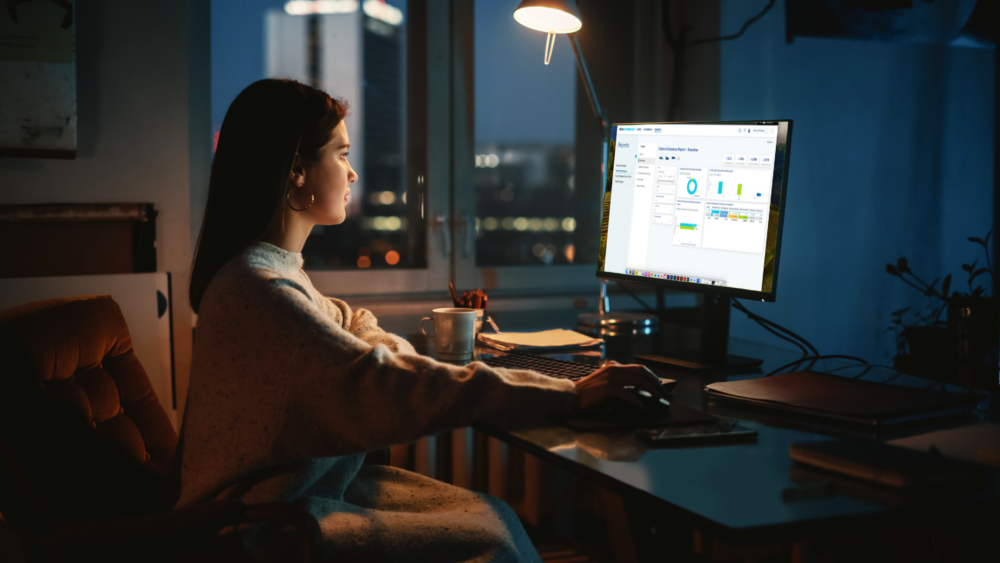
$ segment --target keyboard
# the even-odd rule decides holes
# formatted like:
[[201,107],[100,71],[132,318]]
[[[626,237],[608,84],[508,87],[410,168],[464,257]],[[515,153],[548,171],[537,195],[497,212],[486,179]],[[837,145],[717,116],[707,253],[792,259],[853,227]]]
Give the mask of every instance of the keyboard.
[[500,356],[494,356],[482,361],[490,366],[511,369],[532,370],[556,378],[574,380],[580,379],[589,375],[598,369],[598,366],[571,362],[552,358],[522,353],[513,352]]

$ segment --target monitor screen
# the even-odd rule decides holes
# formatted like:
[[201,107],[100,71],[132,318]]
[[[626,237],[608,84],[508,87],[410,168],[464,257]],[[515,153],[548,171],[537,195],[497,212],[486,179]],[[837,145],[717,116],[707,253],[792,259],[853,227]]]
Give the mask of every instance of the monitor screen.
[[609,149],[598,272],[601,278],[648,282],[666,287],[773,301],[775,296],[791,134],[791,121],[614,124]]

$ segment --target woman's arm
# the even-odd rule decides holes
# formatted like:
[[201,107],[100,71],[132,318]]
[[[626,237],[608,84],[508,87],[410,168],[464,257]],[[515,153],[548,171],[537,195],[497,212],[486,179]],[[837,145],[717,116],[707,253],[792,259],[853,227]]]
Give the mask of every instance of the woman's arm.
[[[215,349],[213,353],[233,376],[215,377],[206,393],[244,405],[233,412],[253,412],[253,424],[276,424],[281,427],[269,445],[277,459],[293,460],[365,452],[392,444],[409,442],[432,432],[471,425],[474,421],[520,412],[567,411],[577,407],[579,399],[573,383],[529,372],[495,369],[478,362],[462,367],[445,364],[415,354],[395,353],[383,344],[371,345],[338,325],[301,291],[275,278],[256,277],[242,282],[238,296],[220,292],[204,300],[199,322],[199,344]],[[231,422],[240,425],[248,423],[245,414]]]
[[365,309],[354,310],[345,302],[339,299],[327,297],[330,304],[341,312],[343,322],[342,327],[355,336],[373,346],[377,344],[383,344],[393,352],[415,354],[415,350],[409,342],[398,336],[384,331],[378,326],[376,317],[369,311]]

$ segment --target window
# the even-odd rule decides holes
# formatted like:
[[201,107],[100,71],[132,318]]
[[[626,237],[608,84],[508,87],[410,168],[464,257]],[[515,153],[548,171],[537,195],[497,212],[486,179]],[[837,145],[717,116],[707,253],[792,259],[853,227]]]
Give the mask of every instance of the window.
[[252,3],[229,0],[213,0],[213,127],[218,132],[229,104],[244,86],[264,77],[292,78],[348,100],[352,108],[346,121],[352,144],[350,160],[360,179],[353,187],[348,219],[339,226],[317,226],[302,252],[307,270],[349,270],[421,268],[426,266],[423,230],[422,195],[409,190],[407,148],[407,17],[405,0],[367,1],[342,0],[326,2],[272,0]]
[[[455,217],[454,279],[456,286],[519,291],[588,291],[596,289],[595,267],[599,239],[601,201],[600,164],[577,167],[576,59],[566,36],[557,37],[550,65],[544,65],[546,36],[521,26],[512,17],[517,0],[481,0],[454,4],[453,75],[455,94],[455,147],[452,157],[456,171],[452,195]],[[580,169],[594,177],[585,190],[577,180]]]
[[575,259],[574,231],[576,224],[572,206],[567,204],[575,195],[575,122],[576,72],[574,56],[565,37],[559,38],[550,65],[543,64],[545,35],[518,24],[511,16],[518,1],[477,0],[475,4],[475,197],[476,266],[572,264]]
[[317,228],[303,252],[311,279],[321,292],[338,295],[445,292],[451,280],[458,288],[593,290],[603,183],[598,187],[599,164],[585,167],[595,177],[587,193],[580,193],[576,152],[576,61],[565,36],[558,39],[550,66],[544,65],[545,36],[518,25],[511,16],[517,1],[359,0],[255,0],[212,0],[212,119],[217,132],[230,102],[247,85],[266,76],[294,78],[349,100],[353,110],[346,123],[353,142],[351,160],[361,179],[354,187],[349,218],[343,225]]

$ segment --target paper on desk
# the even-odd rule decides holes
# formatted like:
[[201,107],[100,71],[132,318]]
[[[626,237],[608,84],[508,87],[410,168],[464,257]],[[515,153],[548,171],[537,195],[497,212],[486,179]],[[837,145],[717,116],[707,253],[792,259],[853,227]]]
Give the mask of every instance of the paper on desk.
[[559,329],[555,329],[537,332],[527,332],[523,333],[507,332],[492,334],[479,333],[478,339],[483,343],[491,347],[506,351],[514,350],[571,348],[597,346],[602,344],[603,340],[587,336],[574,331]]
[[1000,466],[1000,425],[983,423],[958,428],[936,431],[901,439],[891,440],[889,444],[923,451],[927,451],[932,447],[936,448],[942,455],[963,460]]

